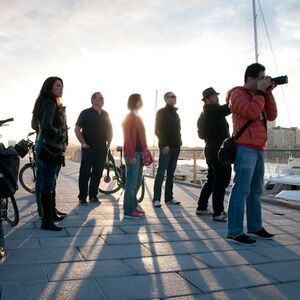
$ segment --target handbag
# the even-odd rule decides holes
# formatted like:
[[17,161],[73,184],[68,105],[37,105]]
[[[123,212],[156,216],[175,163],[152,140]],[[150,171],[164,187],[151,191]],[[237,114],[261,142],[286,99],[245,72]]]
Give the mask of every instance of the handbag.
[[220,147],[219,151],[218,152],[218,159],[221,164],[225,165],[229,165],[234,163],[235,162],[236,154],[236,142],[244,131],[250,124],[253,120],[248,120],[238,132],[236,135],[225,139]]
[[143,152],[142,157],[143,165],[148,166],[152,164],[153,162],[153,158],[151,153],[149,149],[147,147]]
[[59,148],[52,146],[48,144],[44,143],[42,147],[40,152],[39,157],[40,160],[54,164],[56,164],[60,165],[64,163],[64,159],[63,150]]

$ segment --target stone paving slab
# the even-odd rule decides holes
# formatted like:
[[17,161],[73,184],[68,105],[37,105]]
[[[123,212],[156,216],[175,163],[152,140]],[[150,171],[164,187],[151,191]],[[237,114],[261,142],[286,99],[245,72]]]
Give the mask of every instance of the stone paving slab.
[[164,239],[157,234],[155,233],[141,233],[137,234],[133,234],[113,235],[101,235],[106,244],[111,245],[130,244],[134,244],[160,242],[165,242],[165,239]]
[[280,282],[299,281],[300,281],[300,259],[296,261],[277,262],[269,263],[253,266],[253,267],[261,273],[266,275]]
[[38,238],[28,237],[29,238],[17,239],[6,238],[5,243],[5,245],[6,249],[10,250],[11,249],[30,249],[39,248],[40,246]]
[[70,227],[66,229],[67,233],[71,236],[83,236],[98,235],[96,236],[105,235],[120,235],[124,234],[124,231],[117,227],[105,226],[99,226],[95,227]]
[[164,232],[159,232],[158,235],[162,237],[167,241],[169,242],[182,241],[191,241],[195,240],[195,241],[199,240],[208,239],[217,239],[222,237],[220,234],[213,230],[201,230],[197,231],[184,231]]
[[233,266],[242,265],[252,265],[266,263],[272,261],[271,259],[257,253],[253,253],[252,251],[248,250],[237,250],[233,251],[216,251],[208,253],[201,253],[193,254],[193,256],[212,268],[217,267]]
[[76,236],[68,237],[48,238],[41,238],[40,240],[40,244],[42,248],[50,248],[69,247],[90,246],[100,245],[104,245],[104,240],[98,235],[91,235],[89,236]]
[[[12,281],[27,281],[42,280],[46,282],[47,282],[47,279],[45,271],[43,267],[44,266],[40,264],[30,265],[22,265],[14,266],[2,264],[0,270],[0,283]],[[1,292],[0,294],[0,300],[1,298]]]
[[248,290],[256,296],[255,300],[256,299],[259,299],[264,300],[268,299],[281,300],[296,300],[300,299],[299,290],[300,285],[300,281],[296,281],[298,282],[282,283],[284,284],[269,285],[258,287],[252,288]]
[[67,263],[51,264],[46,264],[45,267],[49,281],[63,281],[68,280],[89,279],[99,277],[116,277],[129,275],[133,274],[127,266],[120,260],[103,260],[90,262],[92,261],[76,262]]
[[219,250],[223,250],[240,249],[244,247],[243,245],[231,244],[226,241],[222,239],[216,240],[210,240],[194,241],[172,242],[164,242],[152,244],[147,243],[143,244],[149,249],[150,249],[153,254],[158,255],[186,254],[196,253],[203,252],[209,252]]
[[282,261],[295,260],[299,259],[300,255],[300,245],[288,245],[284,246],[272,247],[264,248],[260,247],[256,247],[252,250],[259,253],[276,261]]
[[166,274],[144,275],[127,277],[111,278],[101,278],[96,280],[100,283],[102,289],[109,299],[159,299],[179,295],[186,295],[202,293],[182,277],[176,273],[168,273]]
[[182,270],[192,270],[199,269],[208,268],[208,266],[196,259],[189,255],[173,255],[169,256],[146,257],[137,259],[125,259],[124,262],[126,264],[132,269],[134,273],[139,275],[142,274],[156,273],[171,272],[176,272]]
[[82,261],[82,257],[76,248],[70,247],[66,248],[60,247],[62,248],[57,248],[23,249],[14,249],[9,251],[5,260],[5,263],[11,265],[33,264],[48,263],[62,262],[71,261]]
[[55,282],[48,282],[38,281],[30,282],[4,283],[2,286],[2,296],[1,300],[46,300],[85,300],[106,299],[103,292],[95,280],[73,280],[75,281]]
[[84,247],[79,247],[80,252],[83,256],[85,260],[92,260],[113,259],[135,258],[137,257],[152,256],[152,254],[147,248],[142,245],[130,244],[128,245],[111,245]]
[[277,283],[277,281],[266,276],[260,273],[253,268],[249,266],[233,266],[235,267],[230,267],[211,269],[206,269],[194,271],[183,271],[179,273],[203,292],[209,292],[233,289],[238,288],[245,288],[253,286],[264,285],[272,283]]

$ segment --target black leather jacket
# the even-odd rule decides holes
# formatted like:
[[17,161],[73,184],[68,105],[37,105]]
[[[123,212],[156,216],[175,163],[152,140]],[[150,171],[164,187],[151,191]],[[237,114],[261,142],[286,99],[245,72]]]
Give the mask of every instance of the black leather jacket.
[[49,101],[45,101],[44,105],[41,108],[39,118],[40,138],[44,139],[47,143],[59,148],[64,149],[68,142],[68,137],[67,130],[68,130],[66,122],[65,107],[58,107],[53,100],[49,99]]

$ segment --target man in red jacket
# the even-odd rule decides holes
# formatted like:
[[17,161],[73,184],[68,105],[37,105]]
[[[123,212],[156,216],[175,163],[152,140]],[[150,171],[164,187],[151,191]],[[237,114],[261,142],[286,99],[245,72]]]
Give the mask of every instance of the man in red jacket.
[[245,202],[247,211],[247,226],[248,234],[265,239],[271,239],[274,235],[267,232],[262,226],[261,207],[261,195],[263,191],[264,169],[264,164],[263,151],[267,138],[267,121],[272,121],[276,119],[277,115],[277,110],[275,100],[272,94],[272,90],[277,86],[270,77],[265,76],[265,67],[257,62],[247,67],[244,80],[244,86],[239,86],[234,88],[228,92],[227,99],[232,114],[233,126],[233,134],[236,134],[240,129],[248,120],[253,120],[237,141],[237,150],[234,168],[235,173],[234,182],[229,199],[227,228],[228,232],[227,240],[246,245],[254,245],[256,240],[245,234],[243,230],[243,221]]

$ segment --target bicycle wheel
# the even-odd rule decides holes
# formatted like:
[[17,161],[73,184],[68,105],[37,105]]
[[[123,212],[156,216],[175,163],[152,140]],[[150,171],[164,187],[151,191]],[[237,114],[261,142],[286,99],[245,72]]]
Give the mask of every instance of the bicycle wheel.
[[5,255],[5,248],[4,233],[2,223],[2,218],[0,218],[0,258],[4,257]]
[[19,173],[19,180],[23,188],[27,191],[33,194],[35,194],[35,187],[36,175],[35,170],[31,163],[26,163],[21,169]]
[[115,168],[110,164],[106,164],[103,173],[100,183],[99,188],[99,192],[105,194],[112,194],[116,192],[121,189],[120,178],[120,170],[119,168]]
[[6,198],[6,208],[7,208],[5,216],[5,220],[12,226],[16,226],[19,222],[19,213],[15,198],[12,196],[10,197]]
[[144,177],[143,177],[141,185],[137,194],[137,202],[139,203],[143,201],[145,193],[145,184]]

